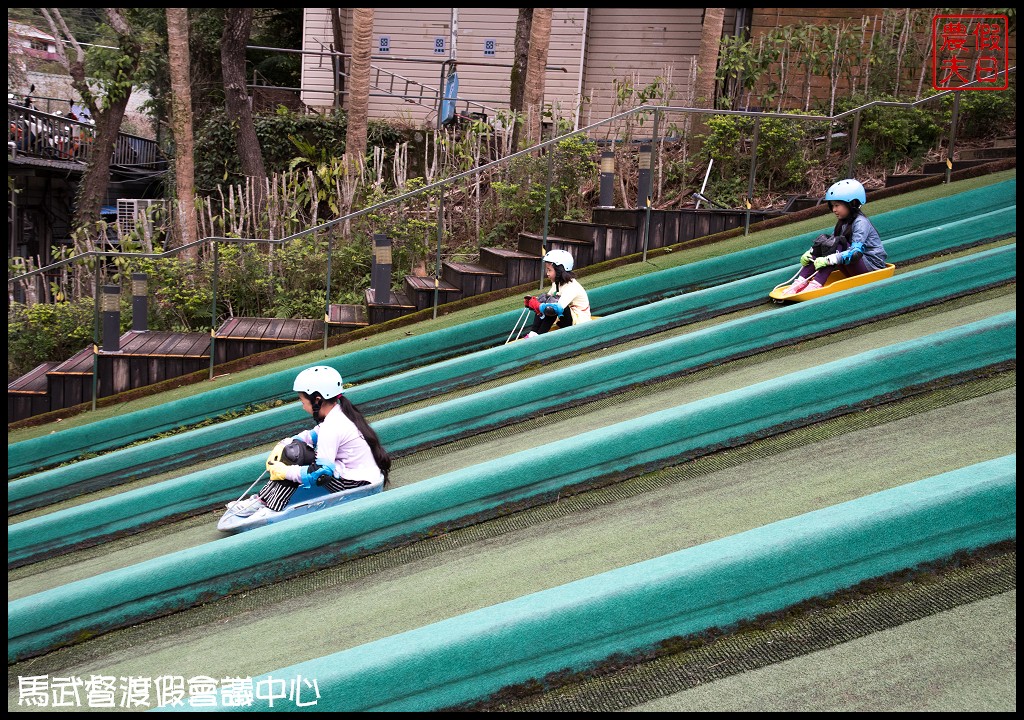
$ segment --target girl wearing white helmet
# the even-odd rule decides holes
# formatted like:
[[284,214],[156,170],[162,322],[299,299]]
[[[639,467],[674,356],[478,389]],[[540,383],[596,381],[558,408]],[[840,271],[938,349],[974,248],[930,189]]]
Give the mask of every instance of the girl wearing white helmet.
[[824,285],[832,271],[838,269],[847,277],[874,271],[885,268],[887,256],[877,230],[860,209],[866,202],[866,194],[863,185],[855,179],[845,179],[835,183],[827,190],[825,198],[837,220],[832,236],[819,236],[812,247],[800,259],[802,267],[797,278],[782,295],[786,296],[819,289]]
[[561,328],[591,320],[590,305],[586,292],[573,273],[574,259],[568,251],[555,249],[548,251],[543,258],[545,274],[552,285],[548,293],[536,297],[526,296],[523,303],[537,314],[531,329],[523,339],[535,337],[549,331],[556,321]]
[[[275,447],[267,461],[267,468],[270,472],[270,482],[258,493],[232,506],[236,515],[247,517],[258,512],[281,512],[298,488],[320,485],[333,493],[382,481],[386,487],[391,463],[390,456],[382,446],[377,435],[360,412],[343,394],[342,376],[330,366],[316,366],[300,371],[292,387],[298,394],[304,410],[312,415],[316,423],[314,428],[282,441]],[[281,462],[284,448],[297,440],[315,449],[315,459],[306,466]]]

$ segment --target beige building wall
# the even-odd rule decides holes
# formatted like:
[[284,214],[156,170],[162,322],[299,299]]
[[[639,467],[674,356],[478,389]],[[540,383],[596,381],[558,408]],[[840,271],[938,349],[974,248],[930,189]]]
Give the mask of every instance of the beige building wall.
[[632,99],[623,107],[617,107],[617,84],[630,83],[642,89],[659,77],[666,88],[665,97],[650,100],[651,104],[691,105],[692,76],[701,40],[703,12],[701,8],[656,9],[614,8],[591,8],[590,13],[588,39],[583,84],[583,94],[586,101],[580,124],[586,126],[636,105],[639,101]]
[[[489,117],[496,111],[507,111],[509,104],[511,66],[514,59],[515,30],[518,10],[513,8],[497,8],[491,9],[473,8],[458,10],[458,43],[457,50],[460,98],[473,98],[487,106]],[[586,9],[554,9],[545,82],[545,98],[559,116],[575,119],[579,101],[583,43],[585,34]],[[487,40],[494,40],[495,56],[484,55]],[[473,63],[493,63],[490,67]]]
[[[443,84],[444,61],[454,58],[459,78],[458,109],[486,113],[489,119],[508,108],[511,67],[514,56],[515,29],[518,11],[514,8],[459,8],[453,16],[452,8],[377,8],[374,15],[374,45],[369,116],[419,126],[436,124],[437,95]],[[554,9],[548,63],[546,82],[546,100],[562,115],[575,119],[579,104],[586,9]],[[307,53],[302,61],[302,101],[315,110],[326,110],[334,105],[331,59]],[[323,52],[330,47],[332,35],[329,10],[312,8],[304,12],[304,49],[308,53]],[[343,9],[345,51],[351,51],[351,9]],[[439,37],[444,41],[444,53],[434,52]],[[382,40],[386,42],[389,53],[381,53]]]
[[[308,8],[304,10],[303,25],[303,51],[301,73],[301,99],[307,106],[320,110],[331,108],[335,103],[332,62],[330,57],[313,54],[328,52],[334,43],[329,9]],[[345,49],[351,49],[351,9],[341,9],[344,30]]]
[[[694,67],[701,40],[703,13],[701,8],[653,9],[617,8],[555,8],[553,15],[548,67],[544,98],[558,116],[578,128],[606,118],[623,108],[616,108],[616,83],[630,82],[641,88],[660,78],[665,85],[664,94],[650,102],[690,106]],[[425,8],[379,8],[375,10],[373,72],[371,80],[370,117],[405,122],[415,127],[436,124],[436,98],[442,85],[442,61],[454,58],[459,72],[458,109],[484,112],[491,118],[508,107],[509,81],[513,58],[517,9],[509,8]],[[334,103],[330,58],[306,55],[303,62],[303,101],[313,109],[327,109]],[[325,51],[331,43],[330,13],[328,9],[307,9],[305,13],[304,51]],[[351,9],[342,10],[346,50],[351,51]],[[724,32],[732,33],[734,12],[727,13]],[[437,37],[444,41],[444,53],[434,53]],[[381,40],[387,40],[389,53],[381,53]],[[408,95],[405,101],[393,95]]]

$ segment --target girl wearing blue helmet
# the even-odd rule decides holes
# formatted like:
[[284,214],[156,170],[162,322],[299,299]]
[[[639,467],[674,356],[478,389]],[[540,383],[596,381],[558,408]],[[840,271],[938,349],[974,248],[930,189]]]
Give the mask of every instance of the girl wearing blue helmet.
[[802,266],[797,278],[782,295],[786,296],[821,289],[834,269],[838,269],[848,277],[886,268],[886,254],[877,230],[860,209],[866,202],[866,194],[863,185],[855,179],[844,179],[833,184],[826,193],[825,198],[837,220],[832,236],[820,236],[811,248],[799,259]]
[[564,250],[556,249],[546,253],[542,259],[547,279],[552,283],[549,293],[534,297],[528,296],[524,298],[524,305],[537,313],[531,329],[522,339],[532,338],[549,331],[557,320],[559,327],[566,327],[591,320],[589,299],[586,292],[573,273],[574,259],[570,253]]

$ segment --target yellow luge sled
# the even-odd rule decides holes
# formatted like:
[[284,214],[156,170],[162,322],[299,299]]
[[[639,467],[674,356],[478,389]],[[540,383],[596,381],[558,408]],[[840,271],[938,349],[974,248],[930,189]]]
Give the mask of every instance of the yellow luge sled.
[[790,286],[793,279],[777,286],[770,292],[769,296],[775,303],[796,302],[813,299],[844,290],[864,285],[894,276],[895,264],[887,264],[885,268],[870,272],[847,277],[839,270],[834,270],[829,276],[825,284],[817,290],[800,292],[789,296],[782,295]]

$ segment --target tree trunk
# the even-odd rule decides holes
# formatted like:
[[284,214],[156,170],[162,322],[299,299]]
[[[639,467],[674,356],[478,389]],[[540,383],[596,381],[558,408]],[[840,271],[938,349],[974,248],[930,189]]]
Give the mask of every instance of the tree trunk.
[[[697,61],[698,68],[694,89],[694,106],[700,108],[714,108],[717,66],[724,21],[725,8],[705,8],[701,41]],[[702,134],[706,129],[706,115],[700,114],[694,121],[694,134]]]
[[544,98],[547,60],[550,42],[552,15],[552,8],[534,8],[530,39],[529,54],[524,95],[524,103],[527,113],[528,143],[533,144],[542,141],[542,115],[544,107]]
[[260,145],[254,129],[251,101],[247,91],[245,61],[253,14],[253,8],[229,8],[226,14],[221,46],[221,57],[226,109],[228,117],[235,127],[237,149],[243,174],[251,178],[257,193],[257,208],[253,216],[258,218],[266,183],[266,173]]
[[[85,74],[85,52],[67,26],[59,10],[55,8],[45,9],[40,10],[46,19],[57,42],[56,47],[60,62],[72,78],[72,85],[88,108],[95,124],[93,148],[78,189],[72,223],[73,230],[91,230],[99,220],[109,184],[110,167],[117,138],[132,89],[131,79],[139,67],[142,50],[136,30],[130,26],[118,9],[106,8],[106,14],[110,25],[118,35],[120,48],[128,62],[119,67],[118,81],[110,84],[105,106],[101,108]],[[68,46],[75,50],[75,58],[71,58],[67,52]]]
[[[177,205],[177,227],[181,245],[190,245],[199,239],[195,206],[193,139],[193,121],[191,105],[188,10],[184,8],[166,8],[168,32],[168,48],[172,106],[171,128],[174,140]],[[191,246],[182,253],[182,259],[194,261],[198,260],[198,246]]]
[[119,131],[130,96],[126,95],[110,102],[101,112],[92,112],[95,123],[95,134],[90,161],[79,186],[73,224],[74,228],[93,227],[101,216],[101,210],[107,194],[112,160]]
[[514,118],[523,112],[525,87],[529,48],[533,16],[533,8],[519,8],[515,38],[514,60],[510,78],[510,98],[509,107],[513,118],[512,122],[510,147],[513,153],[519,150],[519,138],[522,124]]
[[[332,57],[332,65],[334,69],[335,87],[334,104],[335,108],[340,108],[346,87],[345,64],[345,58],[340,55]],[[344,53],[344,39],[341,16],[341,10],[337,8],[330,8],[333,44],[332,51],[339,53]]]
[[347,109],[346,153],[351,159],[365,157],[367,150],[368,111],[374,14],[374,8],[355,8],[353,12],[353,43]]

